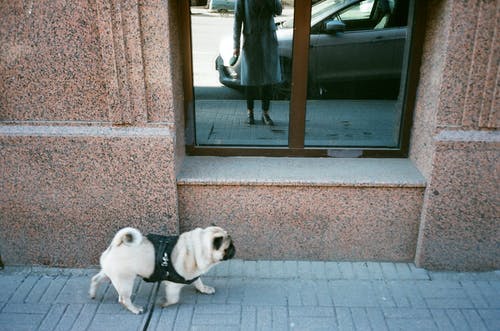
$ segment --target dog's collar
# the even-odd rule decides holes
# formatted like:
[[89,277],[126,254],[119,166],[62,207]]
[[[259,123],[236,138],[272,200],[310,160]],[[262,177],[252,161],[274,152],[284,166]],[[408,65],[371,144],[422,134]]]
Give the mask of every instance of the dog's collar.
[[167,280],[175,283],[186,284],[190,284],[197,280],[199,277],[193,279],[187,280],[176,271],[171,260],[171,254],[180,236],[166,236],[154,234],[148,234],[146,237],[153,243],[155,251],[155,268],[153,274],[147,278],[142,278],[148,282],[157,282]]

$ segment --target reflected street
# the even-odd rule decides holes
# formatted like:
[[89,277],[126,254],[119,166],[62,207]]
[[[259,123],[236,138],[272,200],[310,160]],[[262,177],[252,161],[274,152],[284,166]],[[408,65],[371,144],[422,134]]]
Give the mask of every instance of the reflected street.
[[204,100],[233,99],[243,99],[243,94],[237,90],[223,86],[219,81],[219,75],[215,68],[215,60],[219,52],[219,45],[223,37],[231,36],[234,17],[232,13],[227,13],[223,14],[211,12],[203,6],[195,7],[191,7],[191,19],[193,46],[193,76],[196,99]]

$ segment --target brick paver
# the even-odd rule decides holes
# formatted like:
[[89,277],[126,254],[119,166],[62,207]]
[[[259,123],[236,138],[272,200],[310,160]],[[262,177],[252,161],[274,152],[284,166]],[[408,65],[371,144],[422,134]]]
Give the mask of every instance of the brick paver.
[[8,267],[0,273],[0,330],[233,330],[500,330],[500,271],[477,273],[431,272],[405,263],[280,261],[250,261],[232,260],[215,267],[204,279],[205,283],[216,287],[217,292],[213,295],[198,294],[191,286],[183,290],[180,304],[163,309],[157,305],[164,294],[162,287],[158,292],[156,285],[136,279],[133,301],[147,309],[145,314],[133,315],[118,304],[116,291],[109,284],[101,287],[95,300],[89,299],[87,293],[90,279],[96,269],[66,269],[34,267]]

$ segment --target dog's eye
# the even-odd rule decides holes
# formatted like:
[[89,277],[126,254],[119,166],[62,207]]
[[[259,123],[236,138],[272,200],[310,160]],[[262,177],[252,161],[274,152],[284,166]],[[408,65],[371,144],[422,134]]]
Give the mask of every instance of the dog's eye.
[[213,241],[213,245],[215,250],[219,250],[222,245],[223,241],[224,238],[222,237],[215,237]]

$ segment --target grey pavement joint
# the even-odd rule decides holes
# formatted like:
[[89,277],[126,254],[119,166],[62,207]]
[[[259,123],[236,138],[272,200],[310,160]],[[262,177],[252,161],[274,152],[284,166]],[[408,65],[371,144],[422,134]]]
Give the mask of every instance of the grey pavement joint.
[[117,303],[117,293],[110,284],[100,287],[95,300],[90,299],[87,292],[91,276],[97,272],[96,268],[76,269],[7,266],[0,273],[0,330],[215,330],[450,330],[500,330],[500,271],[466,273],[462,272],[437,272],[420,269],[409,263],[288,261],[252,261],[232,260],[215,267],[204,278],[205,283],[216,287],[215,295],[204,295],[196,292],[193,287],[184,287],[179,304],[163,309],[158,305],[164,294],[163,289],[154,284],[144,282],[138,278],[134,289],[133,302],[148,309],[144,315],[134,315]]

